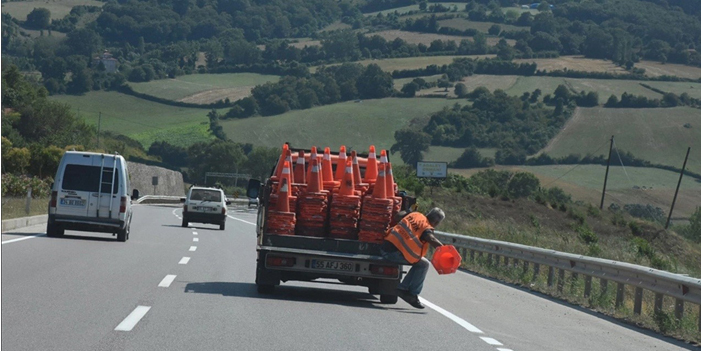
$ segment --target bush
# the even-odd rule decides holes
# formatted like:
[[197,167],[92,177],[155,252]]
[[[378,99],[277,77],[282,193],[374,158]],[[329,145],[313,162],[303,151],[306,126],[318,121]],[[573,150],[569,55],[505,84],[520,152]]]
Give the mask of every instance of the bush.
[[628,225],[633,235],[638,236],[639,236],[643,234],[643,230],[640,224],[634,221],[630,221]]
[[38,198],[50,196],[51,188],[52,178],[41,179],[36,177],[20,176],[9,174],[2,174],[2,196],[19,197],[26,196],[28,189],[32,188],[32,198]]
[[596,233],[595,233],[586,225],[584,224],[577,227],[576,231],[580,240],[589,245],[593,244],[597,244],[599,239]]

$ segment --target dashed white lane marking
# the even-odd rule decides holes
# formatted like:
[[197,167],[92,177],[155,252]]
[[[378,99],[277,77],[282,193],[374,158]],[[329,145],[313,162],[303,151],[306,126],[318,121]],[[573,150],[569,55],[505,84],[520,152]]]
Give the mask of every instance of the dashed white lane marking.
[[191,246],[189,249],[189,251],[196,251],[197,247],[195,246]]
[[113,330],[120,331],[131,331],[136,325],[146,314],[150,310],[151,306],[138,306]]
[[496,340],[492,338],[488,337],[480,337],[482,340],[491,345],[498,346],[502,346],[503,344]]
[[31,239],[42,236],[46,236],[46,234],[39,234],[31,236],[30,236],[14,239],[3,241],[1,243],[2,245],[20,241],[24,240]]
[[191,257],[183,257],[179,262],[178,264],[187,264],[189,262],[190,258]]
[[198,232],[193,232],[193,235],[198,235]]
[[472,333],[476,333],[480,334],[484,333],[481,330],[469,323],[463,319],[440,307],[436,305],[421,297],[419,297],[420,301],[427,306],[438,312],[446,317],[450,319]]
[[176,275],[168,275],[159,283],[158,287],[169,287],[176,277]]
[[193,242],[199,242],[199,238],[193,238]]
[[235,220],[243,222],[247,224],[254,225],[254,226],[257,224],[247,221],[228,215],[227,217],[228,217]]
[[497,348],[498,351],[514,351],[511,349],[501,348]]

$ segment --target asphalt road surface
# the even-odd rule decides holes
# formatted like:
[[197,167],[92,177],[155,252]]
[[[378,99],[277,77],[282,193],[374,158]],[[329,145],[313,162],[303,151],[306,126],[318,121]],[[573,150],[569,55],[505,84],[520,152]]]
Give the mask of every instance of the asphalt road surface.
[[418,311],[401,300],[395,305],[384,305],[364,288],[335,284],[288,282],[278,287],[273,295],[258,295],[255,284],[255,212],[231,209],[224,232],[212,225],[192,224],[187,229],[180,226],[181,209],[176,207],[135,205],[129,242],[121,243],[109,234],[66,231],[66,238],[47,238],[44,225],[29,227],[2,234],[2,305],[1,346],[3,350],[406,350],[476,351],[613,350],[665,350],[700,349],[546,297],[464,272],[442,276],[430,270],[422,296],[428,308]]

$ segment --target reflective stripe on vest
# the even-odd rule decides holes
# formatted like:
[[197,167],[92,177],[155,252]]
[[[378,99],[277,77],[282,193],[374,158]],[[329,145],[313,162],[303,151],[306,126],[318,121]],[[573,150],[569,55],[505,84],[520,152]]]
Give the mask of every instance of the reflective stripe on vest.
[[428,229],[434,229],[423,214],[415,212],[404,217],[397,225],[390,229],[385,239],[390,242],[402,253],[404,258],[410,263],[413,264],[419,261],[425,255],[428,250],[428,243],[423,243],[420,238],[423,233]]

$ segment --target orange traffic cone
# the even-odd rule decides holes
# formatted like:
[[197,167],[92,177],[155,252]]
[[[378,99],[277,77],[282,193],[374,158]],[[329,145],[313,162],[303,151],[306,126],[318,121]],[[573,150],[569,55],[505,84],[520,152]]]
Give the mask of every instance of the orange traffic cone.
[[306,183],[305,164],[305,162],[304,151],[300,150],[298,155],[297,162],[294,168],[294,183],[297,183],[302,184]]
[[379,199],[386,199],[385,180],[385,164],[380,164],[378,174],[377,180],[374,187],[372,197]]
[[356,152],[355,150],[351,152],[352,163],[354,180],[359,183],[361,182],[361,175],[360,168]]
[[349,160],[346,165],[345,170],[344,177],[341,183],[341,186],[339,191],[339,195],[344,196],[349,196],[354,195],[355,187],[351,160]]
[[435,250],[431,262],[439,274],[450,274],[456,272],[461,262],[461,256],[453,245],[443,245]]
[[289,147],[288,144],[283,144],[283,148],[274,172],[273,174],[274,174],[276,178],[279,178],[280,174],[282,171],[283,163],[285,160],[287,156],[287,151],[289,151]]
[[344,147],[342,144],[339,151],[339,155],[336,166],[335,180],[340,181],[342,181],[344,176],[347,158],[345,145]]
[[392,172],[391,164],[392,163],[389,162],[385,163],[385,174],[386,186],[385,184],[386,190],[386,194],[387,198],[391,198],[395,196],[394,182],[394,178]]
[[292,157],[291,150],[287,149],[283,152],[285,153],[285,157],[283,160],[283,165],[282,163],[280,168],[279,166],[277,172],[276,176],[278,180],[280,180],[283,170],[283,166],[285,162],[289,162],[289,165],[293,164],[292,163]]
[[290,162],[286,161],[285,160],[282,170],[280,178],[280,185],[282,188],[282,181],[283,179],[287,180],[287,183],[289,187],[292,183],[292,175],[290,169]]
[[314,146],[312,146],[309,161],[309,165],[307,169],[306,175],[306,179],[308,183],[310,182],[311,178],[312,164],[312,160],[318,159],[317,158],[317,148]]
[[334,181],[334,173],[333,175],[331,156],[329,147],[325,147],[323,156],[322,165],[322,174],[323,182],[329,182]]
[[276,202],[276,211],[283,212],[290,212],[289,199],[290,201],[288,178],[282,178],[277,201]]
[[372,144],[369,149],[369,153],[368,158],[364,180],[365,183],[374,183],[378,175],[378,167],[376,157],[375,148]]
[[308,184],[307,188],[307,192],[316,193],[321,192],[321,186],[319,174],[319,167],[318,162],[316,158],[312,158],[310,167],[311,173]]
[[379,162],[382,163],[388,163],[387,153],[386,150],[381,150],[381,154]]

